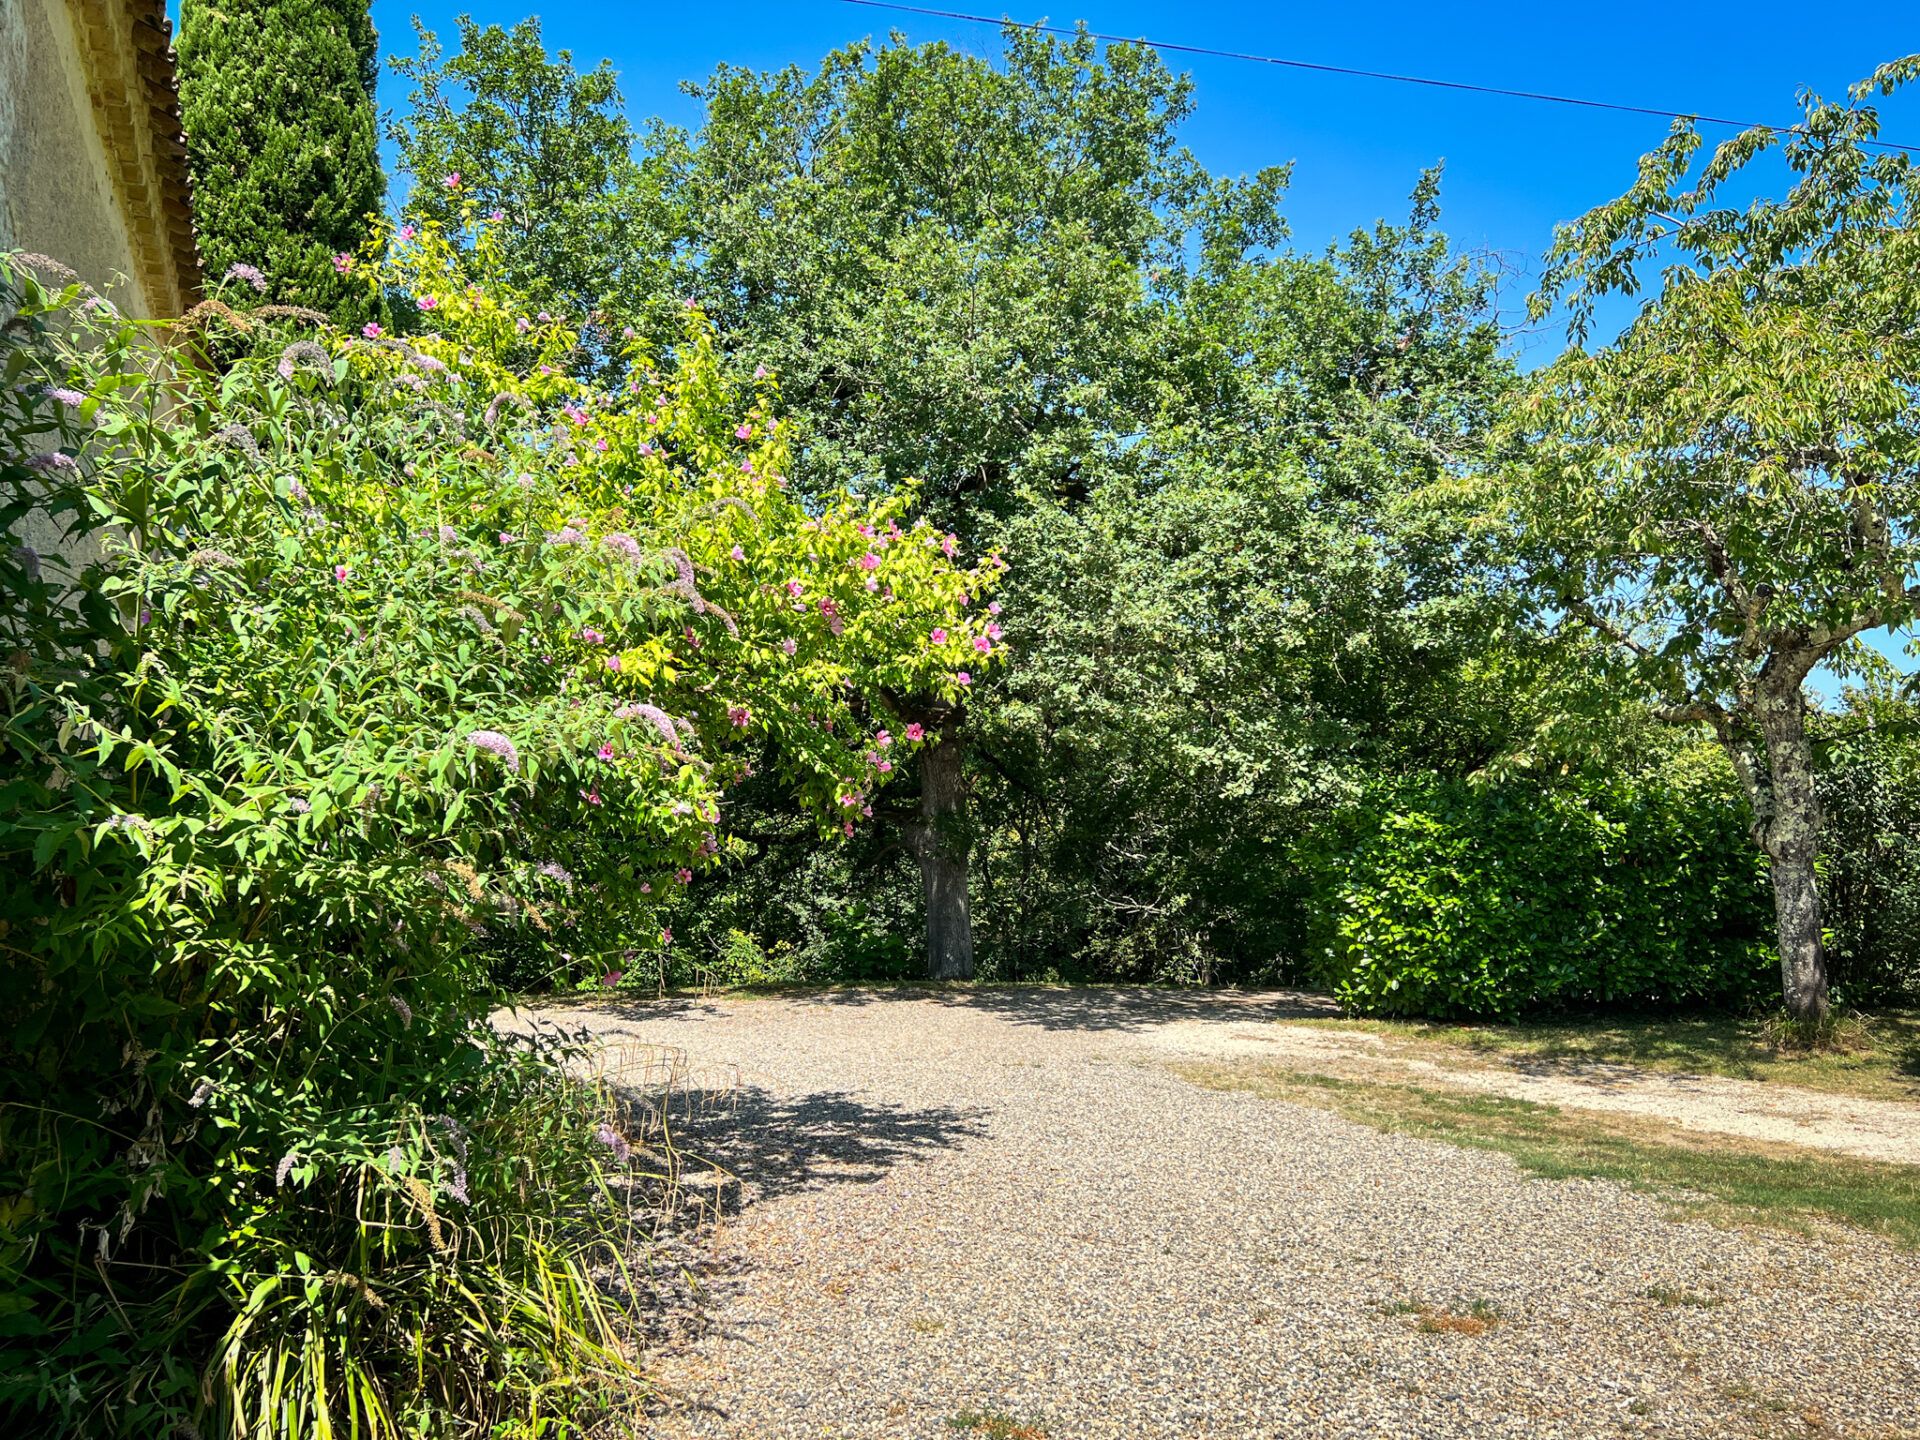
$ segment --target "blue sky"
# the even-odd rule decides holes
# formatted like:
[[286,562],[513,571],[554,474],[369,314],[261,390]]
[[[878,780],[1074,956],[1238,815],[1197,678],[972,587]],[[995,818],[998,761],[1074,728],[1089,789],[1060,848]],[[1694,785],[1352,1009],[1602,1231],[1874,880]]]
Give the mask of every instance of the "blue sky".
[[[1552,6],[1518,12],[1429,4],[1255,6],[1211,1],[1081,0],[1079,7],[1013,9],[1012,19],[1067,24],[1083,19],[1095,31],[1323,63],[1775,123],[1793,123],[1801,86],[1835,97],[1886,59],[1920,50],[1920,16],[1911,0],[1852,0],[1813,11],[1772,1],[1688,5],[1627,0],[1605,7]],[[1445,226],[1460,245],[1498,253],[1515,277],[1504,302],[1515,317],[1555,224],[1619,194],[1631,181],[1636,158],[1664,138],[1664,120],[1277,68],[1233,59],[1169,54],[1168,63],[1194,78],[1196,111],[1183,132],[1187,145],[1212,172],[1239,173],[1290,160],[1297,166],[1287,208],[1297,244],[1316,249],[1379,217],[1400,217],[1421,167],[1445,160]],[[375,0],[383,56],[413,51],[412,16],[451,39],[457,14],[506,25],[539,13],[549,49],[570,48],[583,68],[610,57],[635,121],[657,115],[692,126],[700,115],[678,86],[724,62],[760,68],[815,65],[832,48],[897,29],[913,42],[941,40],[983,56],[1000,53],[994,27],[864,8],[832,0],[755,0],[679,5],[473,0],[466,4]],[[1920,91],[1885,103],[1883,136],[1920,147]],[[1550,357],[1561,342],[1558,331],[1514,337],[1524,364]],[[383,74],[380,105],[403,107],[405,86]],[[999,15],[997,7],[935,0],[933,7]]]
[[[1515,13],[1437,4],[1262,6],[1212,1],[1080,0],[1079,8],[1024,6],[1012,18],[1068,25],[1081,18],[1098,31],[1319,62],[1772,122],[1792,122],[1800,85],[1834,96],[1885,59],[1920,49],[1920,21],[1911,2],[1855,0],[1823,12],[1777,3],[1682,5],[1631,0],[1604,8],[1560,6]],[[1421,167],[1446,160],[1446,228],[1464,245],[1498,251],[1519,270],[1512,298],[1519,304],[1528,268],[1549,243],[1553,225],[1619,193],[1631,180],[1634,160],[1665,135],[1662,120],[1289,70],[1225,58],[1168,55],[1196,84],[1196,111],[1183,133],[1192,151],[1215,172],[1240,173],[1289,159],[1297,163],[1289,211],[1298,243],[1315,248],[1381,216],[1398,216]],[[412,15],[448,37],[460,12],[503,25],[538,12],[550,48],[570,48],[583,66],[608,56],[618,72],[631,114],[694,123],[698,111],[677,88],[722,61],[761,68],[815,64],[831,48],[897,28],[914,42],[940,39],[983,55],[999,54],[994,28],[866,8],[830,0],[744,0],[706,5],[550,3],[533,10],[525,0],[479,0],[465,4],[375,0],[383,54],[412,50]],[[1920,94],[1898,97],[1884,110],[1888,137],[1920,145]],[[996,5],[936,0],[934,7],[999,15]],[[404,87],[385,77],[381,105],[402,106]],[[1537,350],[1558,337],[1519,340]]]

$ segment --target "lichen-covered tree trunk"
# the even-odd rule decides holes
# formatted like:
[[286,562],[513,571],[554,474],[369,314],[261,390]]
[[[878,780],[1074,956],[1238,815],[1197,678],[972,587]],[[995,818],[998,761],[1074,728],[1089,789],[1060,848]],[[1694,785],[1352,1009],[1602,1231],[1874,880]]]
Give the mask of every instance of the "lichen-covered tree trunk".
[[1797,683],[1790,692],[1765,697],[1758,706],[1768,774],[1768,806],[1757,827],[1762,846],[1769,858],[1775,904],[1784,1004],[1789,1014],[1802,1024],[1817,1025],[1828,1013],[1828,992],[1821,932],[1821,905],[1816,875],[1820,822],[1803,698]]
[[949,729],[920,754],[921,799],[913,846],[921,866],[926,919],[926,958],[929,979],[970,979],[975,974],[969,898],[968,851],[962,745]]

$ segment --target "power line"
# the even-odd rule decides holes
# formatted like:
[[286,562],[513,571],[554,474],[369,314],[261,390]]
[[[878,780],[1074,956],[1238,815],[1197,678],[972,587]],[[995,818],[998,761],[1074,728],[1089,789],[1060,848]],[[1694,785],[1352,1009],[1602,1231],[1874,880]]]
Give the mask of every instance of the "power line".
[[[1085,31],[1089,37],[1103,42],[1137,44],[1160,51],[1238,60],[1298,70],[1607,111],[1745,129],[1765,129],[1778,134],[1797,133],[1800,127],[1775,125],[1532,91],[1504,88],[1282,58],[1195,45]],[[1073,28],[929,8],[883,0],[841,0],[847,4],[937,18],[1067,36],[1084,33]],[[1918,147],[1876,140],[1863,140],[1856,142],[1866,148],[1915,152]]]

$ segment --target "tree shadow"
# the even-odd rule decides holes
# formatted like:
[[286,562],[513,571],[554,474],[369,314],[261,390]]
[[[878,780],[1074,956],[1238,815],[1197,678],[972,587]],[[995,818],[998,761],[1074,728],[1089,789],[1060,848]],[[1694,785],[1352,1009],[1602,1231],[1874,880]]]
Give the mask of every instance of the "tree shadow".
[[[616,1298],[632,1299],[635,1334],[652,1349],[677,1349],[726,1324],[728,1300],[738,1294],[758,1263],[749,1250],[723,1242],[718,1224],[759,1202],[840,1185],[872,1184],[903,1164],[917,1163],[985,1134],[984,1111],[938,1106],[910,1108],[832,1091],[784,1097],[752,1085],[661,1085],[662,1070],[645,1079],[607,1081],[621,1116],[617,1130],[625,1147],[614,1155],[615,1188],[632,1211],[644,1217],[621,1250]],[[683,1394],[675,1404],[698,1404]]]
[[725,1012],[719,996],[694,992],[671,991],[652,993],[612,990],[557,993],[523,998],[515,1013],[550,1015],[555,1012],[607,1015],[628,1019],[656,1019],[669,1016],[692,1015],[711,1018]]
[[1532,1078],[1570,1081],[1605,1091],[1628,1091],[1646,1086],[1650,1082],[1664,1089],[1681,1092],[1708,1091],[1728,1077],[1706,1072],[1657,1069],[1629,1061],[1614,1061],[1567,1053],[1555,1053],[1499,1057],[1489,1053],[1489,1058],[1499,1059],[1507,1070]]
[[838,989],[794,994],[797,1001],[827,1005],[866,1005],[896,1003],[928,1003],[980,1011],[1009,1022],[1054,1031],[1138,1032],[1180,1020],[1256,1024],[1280,1020],[1337,1018],[1342,1012],[1330,996],[1300,990],[1185,990],[1142,986],[932,985]]
[[1343,1013],[1330,995],[1304,990],[1207,990],[1127,985],[1065,985],[956,982],[901,982],[892,984],[849,986],[758,985],[710,992],[668,992],[656,995],[612,991],[564,996],[526,1007],[529,1013],[565,1014],[573,1021],[589,1015],[638,1022],[678,1018],[717,1019],[730,1013],[729,999],[776,999],[793,1005],[835,1008],[928,1004],[975,1010],[1018,1024],[1059,1031],[1141,1031],[1179,1020],[1255,1023],[1277,1020],[1338,1019]]
[[615,1087],[635,1132],[650,1134],[673,1153],[678,1182],[702,1218],[714,1218],[769,1199],[841,1185],[874,1183],[900,1165],[921,1161],[984,1135],[986,1111],[945,1106],[906,1107],[834,1091],[785,1097],[754,1085],[700,1086],[669,1093]]
[[1895,1052],[1894,1071],[1901,1076],[1920,1079],[1920,1038],[1904,1045]]

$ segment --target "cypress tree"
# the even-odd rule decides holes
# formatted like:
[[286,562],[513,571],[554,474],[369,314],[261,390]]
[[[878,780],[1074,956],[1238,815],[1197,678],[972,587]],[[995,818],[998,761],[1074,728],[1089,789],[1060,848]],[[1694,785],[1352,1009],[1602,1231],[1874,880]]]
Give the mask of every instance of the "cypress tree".
[[377,38],[367,0],[181,0],[177,57],[182,109],[193,179],[196,222],[206,274],[218,279],[235,263],[258,268],[273,299],[323,310],[345,325],[368,319],[374,303],[362,286],[336,272],[334,256],[359,251],[383,195],[374,98],[378,67]]

